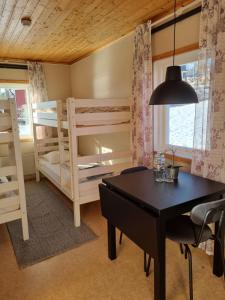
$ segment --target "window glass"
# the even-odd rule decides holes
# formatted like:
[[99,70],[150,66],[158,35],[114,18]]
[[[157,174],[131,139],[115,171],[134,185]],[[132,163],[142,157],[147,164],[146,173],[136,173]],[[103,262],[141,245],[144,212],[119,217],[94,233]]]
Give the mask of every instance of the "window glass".
[[[209,96],[209,79],[211,66],[211,62],[209,59],[207,68],[202,68],[202,63],[198,61],[199,55],[199,50],[195,50],[175,56],[175,64],[181,66],[182,74],[182,78],[198,90],[199,103],[196,111],[196,104],[180,105],[157,105],[153,107],[154,111],[154,145],[155,151],[163,152],[168,150],[171,146],[175,147],[176,153],[178,155],[191,158],[193,145],[198,149],[201,149],[206,146],[206,127],[208,115],[208,102],[207,100]],[[166,73],[167,67],[172,65],[172,58],[170,57],[153,62],[154,88],[156,88],[160,83],[164,82]],[[198,134],[200,138],[195,138],[195,143],[193,144],[194,136],[198,137]]]
[[25,87],[0,87],[0,100],[8,100],[9,96],[11,98],[15,98],[17,107],[17,119],[19,128],[20,136],[23,137],[30,136],[32,135],[31,126],[30,109],[28,95],[27,88]]
[[[168,106],[167,113],[167,120],[168,118],[167,125],[168,126],[167,133],[167,144],[185,148],[193,148],[193,144],[195,121],[195,110],[196,104],[190,104],[186,105],[172,105]],[[197,81],[198,61],[190,62],[181,65],[182,75],[182,79],[186,81],[196,89],[197,87]],[[207,104],[205,101],[205,108],[204,112],[205,116],[204,121],[205,123],[207,120]],[[204,92],[206,93],[207,89],[205,87]]]

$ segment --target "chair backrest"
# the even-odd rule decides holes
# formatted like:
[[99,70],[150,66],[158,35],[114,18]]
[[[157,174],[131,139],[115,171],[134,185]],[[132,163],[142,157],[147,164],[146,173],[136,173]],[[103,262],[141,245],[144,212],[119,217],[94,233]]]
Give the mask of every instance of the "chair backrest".
[[191,212],[191,219],[194,223],[198,225],[202,225],[203,223],[207,224],[214,223],[220,221],[221,221],[221,217],[224,218],[225,210],[225,199],[221,199],[221,200],[214,201],[201,204],[198,205],[193,208]]
[[121,173],[122,174],[120,175],[133,173],[141,171],[148,170],[148,168],[144,166],[136,166],[138,167],[134,167],[122,170]]

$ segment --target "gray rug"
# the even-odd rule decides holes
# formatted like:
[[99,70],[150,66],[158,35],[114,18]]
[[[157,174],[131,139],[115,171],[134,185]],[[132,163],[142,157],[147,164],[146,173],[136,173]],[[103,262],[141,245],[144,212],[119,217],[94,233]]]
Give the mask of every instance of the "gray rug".
[[74,227],[72,210],[69,207],[65,200],[66,197],[50,185],[51,184],[44,180],[39,183],[32,181],[25,183],[27,202],[28,217],[30,240],[23,242],[22,235],[21,220],[14,221],[7,224],[8,229],[16,257],[18,264],[22,268],[36,263],[81,245],[97,238],[95,234],[87,225],[83,224],[78,228]]

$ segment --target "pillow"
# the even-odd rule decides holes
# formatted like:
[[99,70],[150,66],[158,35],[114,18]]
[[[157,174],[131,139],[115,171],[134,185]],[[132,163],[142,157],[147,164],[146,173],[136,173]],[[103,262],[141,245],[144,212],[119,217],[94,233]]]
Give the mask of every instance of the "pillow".
[[50,152],[42,156],[44,158],[50,162],[52,164],[58,164],[60,161],[59,155],[59,151],[54,151]]

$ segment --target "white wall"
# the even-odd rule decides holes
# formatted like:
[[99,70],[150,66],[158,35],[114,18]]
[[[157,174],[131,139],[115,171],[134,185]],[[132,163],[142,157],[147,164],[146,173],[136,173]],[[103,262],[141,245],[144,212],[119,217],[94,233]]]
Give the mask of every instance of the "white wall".
[[[65,99],[71,95],[70,69],[70,65],[44,63],[44,69],[46,78],[48,95],[49,99]],[[26,140],[21,142],[21,145],[23,157],[24,175],[34,174],[35,170],[34,160],[34,156],[33,141],[28,141]],[[2,69],[0,69],[0,79],[5,80],[9,79],[10,80],[28,80],[27,70]],[[4,163],[4,157],[7,156],[7,148],[2,146],[0,148],[0,158]]]
[[[130,96],[132,77],[132,51],[133,33],[116,42],[100,51],[81,60],[71,66],[71,75],[72,93],[74,97],[81,98],[126,98]],[[114,133],[116,134],[104,135],[100,135],[84,137],[79,138],[79,152],[82,154],[91,154],[101,152],[105,148],[120,151],[128,149],[130,139],[128,133]]]
[[[130,34],[102,49],[97,51],[91,55],[75,63],[71,67],[71,74],[72,96],[79,98],[108,98],[131,97],[132,76],[133,33]],[[79,139],[79,149],[81,154],[90,154],[94,152],[98,152],[101,147],[110,148],[116,150],[126,148],[130,142],[130,138],[128,134],[117,135],[112,137],[99,135],[90,137],[84,137]],[[176,45],[177,48],[183,47],[198,42],[199,30],[199,13],[177,24]],[[153,56],[170,51],[173,47],[173,27],[169,27],[157,33],[152,35],[152,48]]]
[[[200,15],[201,14],[197,14],[193,16],[178,23],[177,22],[176,29],[176,48],[179,48],[187,46],[196,43],[198,43],[199,37]],[[153,56],[156,55],[170,51],[173,49],[173,26],[171,26],[167,28],[152,35],[152,48]]]
[[70,65],[44,63],[44,68],[47,85],[48,97],[50,99],[58,99],[64,100],[68,97],[70,97],[72,93],[71,86],[70,69]]
[[133,34],[131,34],[126,36],[110,46],[103,49],[75,63],[71,67],[72,95],[81,98],[108,98],[127,97],[130,95],[132,70],[132,50]]
[[[130,32],[130,34],[110,45],[75,63],[71,67],[71,76],[72,92],[73,96],[80,98],[92,97],[95,98],[120,97],[127,97],[131,95],[132,65],[133,39],[134,34]],[[179,48],[198,42],[199,32],[199,13],[177,24],[176,31],[176,47]],[[153,56],[172,50],[173,46],[173,27],[171,26],[157,33],[152,35],[152,48]]]

